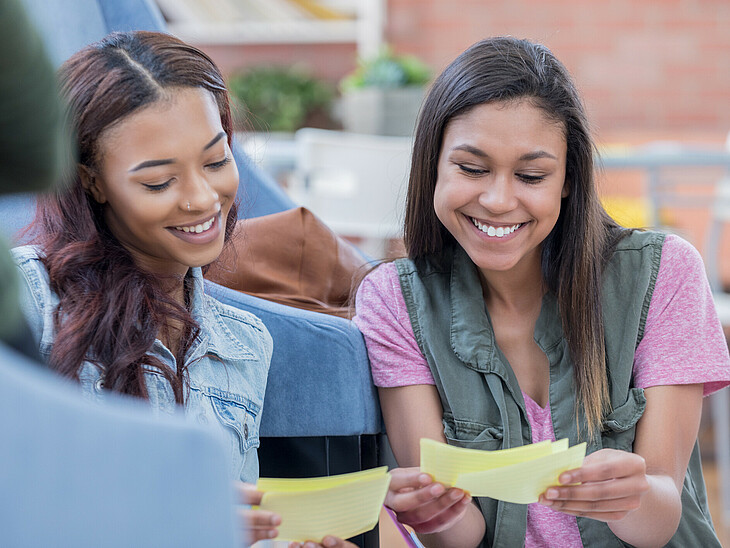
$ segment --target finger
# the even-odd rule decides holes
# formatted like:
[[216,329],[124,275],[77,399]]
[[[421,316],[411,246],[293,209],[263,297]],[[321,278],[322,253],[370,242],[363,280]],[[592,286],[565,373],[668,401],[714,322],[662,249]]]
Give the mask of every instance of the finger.
[[573,483],[606,481],[611,479],[642,475],[646,474],[646,464],[644,458],[639,455],[621,451],[612,453],[599,459],[589,460],[587,458],[582,467],[562,473],[559,478],[559,482],[563,485]]
[[629,477],[599,482],[589,482],[577,485],[555,486],[548,488],[544,494],[544,498],[548,500],[600,501],[604,500],[617,499],[634,496],[640,496],[649,490],[649,482],[645,476]]
[[425,534],[436,533],[448,529],[455,525],[464,515],[471,502],[472,498],[468,495],[456,503],[430,520],[414,526],[416,532]]
[[257,490],[255,485],[248,483],[240,482],[236,482],[236,486],[239,498],[240,504],[256,505],[260,504],[263,494],[262,492]]
[[253,544],[261,540],[265,540],[275,538],[278,534],[278,529],[245,529],[242,533],[243,538],[246,545]]
[[322,541],[322,545],[326,548],[357,548],[354,544],[339,538],[332,536],[325,536]]
[[641,495],[634,495],[632,496],[603,500],[551,500],[541,499],[541,503],[557,511],[575,513],[579,513],[591,516],[592,514],[610,512],[630,512],[638,509],[641,503]]
[[433,481],[430,475],[421,472],[419,467],[413,467],[411,468],[399,468],[393,469],[390,473],[391,478],[389,490],[398,491],[405,489],[416,489],[431,484]]
[[435,520],[440,524],[451,519],[452,509],[458,502],[466,500],[467,503],[470,499],[470,496],[460,489],[449,489],[447,492],[435,499],[424,504],[403,512],[398,512],[397,516],[400,521],[415,527],[426,524]]
[[269,511],[245,509],[239,509],[239,515],[245,529],[251,529],[274,528],[281,524],[281,517],[277,514]]
[[423,487],[402,492],[394,492],[389,489],[385,499],[385,505],[393,510],[397,513],[406,511],[423,506],[441,497],[447,490],[441,483],[434,483]]

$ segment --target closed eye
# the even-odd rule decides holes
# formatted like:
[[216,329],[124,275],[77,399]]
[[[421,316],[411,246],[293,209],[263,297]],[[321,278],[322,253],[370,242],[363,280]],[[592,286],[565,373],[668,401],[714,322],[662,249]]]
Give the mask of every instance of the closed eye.
[[544,180],[546,176],[542,175],[534,175],[520,174],[516,174],[516,176],[525,182],[528,183],[532,184],[537,183]]
[[464,173],[471,176],[478,176],[487,173],[487,170],[476,168],[470,167],[464,164],[457,164],[458,168]]
[[206,165],[206,167],[207,167],[214,170],[220,169],[230,163],[232,157],[228,156],[227,155],[224,159],[218,162],[211,163]]
[[142,183],[144,187],[148,189],[153,192],[157,192],[162,191],[169,187],[172,181],[172,179],[160,184],[150,184]]

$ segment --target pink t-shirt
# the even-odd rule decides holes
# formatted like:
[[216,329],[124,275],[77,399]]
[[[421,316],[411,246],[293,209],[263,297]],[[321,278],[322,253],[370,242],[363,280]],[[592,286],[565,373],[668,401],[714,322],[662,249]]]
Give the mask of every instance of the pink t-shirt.
[[[646,321],[644,337],[637,348],[634,359],[634,386],[642,388],[663,385],[703,383],[705,396],[730,384],[730,360],[727,343],[717,316],[701,256],[689,243],[674,235],[668,235],[663,246],[660,266]],[[366,277],[357,293],[355,322],[363,334],[370,359],[374,383],[382,388],[435,383],[429,367],[415,340],[395,265],[387,262]],[[547,546],[558,537],[562,547],[583,546],[575,518],[538,504],[530,504],[528,508],[526,547]],[[543,409],[523,393],[534,442],[549,440],[555,441],[549,406]]]

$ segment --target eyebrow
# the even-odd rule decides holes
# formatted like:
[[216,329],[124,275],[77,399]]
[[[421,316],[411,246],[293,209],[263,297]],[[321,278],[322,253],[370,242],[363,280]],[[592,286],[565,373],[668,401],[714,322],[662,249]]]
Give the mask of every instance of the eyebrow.
[[221,131],[205,146],[203,150],[207,150],[213,146],[222,138],[226,135],[225,131]]
[[[150,160],[142,162],[129,170],[130,173],[146,168],[172,164],[176,161],[174,158],[168,159]],[[224,131],[220,131],[203,149],[204,151],[209,149],[215,145],[219,140],[223,138],[226,134]]]
[[[521,161],[529,161],[537,159],[546,158],[557,160],[556,156],[542,150],[531,152],[523,155],[518,159]],[[488,154],[480,149],[468,144],[464,144],[453,147],[453,151],[463,151],[472,154],[481,158],[489,158]]]

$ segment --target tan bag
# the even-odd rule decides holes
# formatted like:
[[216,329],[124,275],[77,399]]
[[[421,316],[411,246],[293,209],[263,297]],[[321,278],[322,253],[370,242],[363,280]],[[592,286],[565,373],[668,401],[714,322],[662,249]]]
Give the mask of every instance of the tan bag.
[[350,243],[336,235],[306,208],[300,207],[271,215],[238,221],[231,244],[226,246],[221,256],[206,272],[205,278],[227,287],[269,300],[299,308],[350,318],[350,295],[354,280],[365,272],[367,261]]

